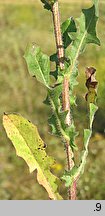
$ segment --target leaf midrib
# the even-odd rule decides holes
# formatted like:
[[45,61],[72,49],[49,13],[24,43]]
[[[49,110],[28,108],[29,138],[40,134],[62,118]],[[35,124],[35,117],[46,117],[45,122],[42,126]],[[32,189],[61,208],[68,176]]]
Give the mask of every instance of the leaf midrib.
[[93,18],[93,15],[92,17],[87,28],[84,33],[78,48],[76,55],[71,68],[70,73],[70,77],[73,70],[77,59],[81,48],[83,42],[88,30],[90,25]]
[[47,83],[45,78],[44,77],[41,67],[38,60],[37,59],[35,55],[35,58],[38,65],[40,73],[41,73],[43,80],[46,86],[49,87]]

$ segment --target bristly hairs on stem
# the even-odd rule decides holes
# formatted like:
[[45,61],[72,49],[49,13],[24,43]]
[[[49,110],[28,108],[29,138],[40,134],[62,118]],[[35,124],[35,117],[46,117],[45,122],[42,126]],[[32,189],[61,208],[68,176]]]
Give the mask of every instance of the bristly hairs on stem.
[[[58,0],[52,5],[52,11],[54,27],[56,43],[58,59],[59,64],[61,71],[64,70],[65,65],[64,64],[65,55],[63,43],[61,30],[60,17],[59,7]],[[72,122],[71,118],[72,120],[70,109],[70,103],[69,86],[69,80],[67,76],[65,76],[63,82],[62,99],[62,105],[63,111],[68,111],[68,113],[66,117],[66,121],[65,123],[69,126],[70,126]],[[66,149],[67,161],[67,168],[69,172],[73,167],[74,165],[73,156],[73,152],[70,146],[69,141],[66,141],[65,145]],[[72,189],[68,188],[68,198],[71,199],[76,199],[76,181],[71,188]]]

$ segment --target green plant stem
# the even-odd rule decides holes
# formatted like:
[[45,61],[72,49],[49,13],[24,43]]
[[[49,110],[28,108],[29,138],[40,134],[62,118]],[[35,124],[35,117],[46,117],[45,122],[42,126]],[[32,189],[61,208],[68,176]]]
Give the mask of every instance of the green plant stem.
[[[65,57],[63,43],[61,30],[60,21],[59,5],[57,0],[53,5],[52,7],[52,11],[54,27],[56,43],[58,57],[59,65],[61,70],[64,70],[65,66],[64,65],[64,61]],[[62,107],[64,111],[67,111],[68,109],[68,113],[66,119],[66,123],[69,127],[71,124],[71,119],[70,104],[69,87],[69,80],[67,76],[65,76],[63,82],[62,100]],[[66,141],[65,145],[66,149],[67,161],[67,168],[69,172],[73,167],[74,165],[73,156],[73,152],[70,146],[69,141]],[[76,181],[71,188],[68,188],[68,199],[76,200]]]

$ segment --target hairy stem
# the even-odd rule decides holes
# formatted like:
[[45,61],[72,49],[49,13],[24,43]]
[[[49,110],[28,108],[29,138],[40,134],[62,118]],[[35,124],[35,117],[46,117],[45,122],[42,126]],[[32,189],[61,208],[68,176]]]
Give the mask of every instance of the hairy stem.
[[[52,8],[53,19],[55,35],[57,51],[59,64],[61,70],[64,70],[65,67],[64,64],[65,55],[64,50],[62,36],[60,22],[60,20],[59,5],[57,0],[53,5]],[[64,111],[67,111],[68,109],[68,113],[66,117],[66,123],[69,127],[71,124],[71,119],[70,104],[69,87],[69,81],[68,77],[65,76],[63,82],[62,100],[62,107]],[[66,141],[65,146],[66,146],[67,164],[67,168],[69,172],[73,167],[74,165],[73,156],[73,152],[70,146],[69,141]],[[76,199],[76,183],[75,181],[72,187],[68,189],[68,199]]]
[[58,1],[57,1],[53,4],[52,9],[53,19],[55,34],[56,44],[58,56],[59,64],[62,71],[64,68],[64,50],[62,37],[60,23],[60,17],[59,8]]

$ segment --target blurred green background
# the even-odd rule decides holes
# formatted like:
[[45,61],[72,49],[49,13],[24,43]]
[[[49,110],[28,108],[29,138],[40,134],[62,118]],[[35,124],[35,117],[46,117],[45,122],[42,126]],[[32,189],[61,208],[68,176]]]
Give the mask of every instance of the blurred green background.
[[[29,119],[38,127],[41,137],[48,145],[47,150],[49,154],[57,158],[58,161],[65,160],[65,155],[63,152],[64,148],[61,144],[58,138],[52,136],[48,133],[49,129],[47,121],[50,110],[42,103],[46,96],[46,89],[34,79],[29,76],[23,56],[28,42],[34,42],[40,46],[44,52],[50,55],[55,52],[55,45],[51,15],[48,11],[44,10],[40,0],[31,1],[23,0],[19,1],[13,0],[0,0],[0,199],[8,199],[12,200],[17,199],[48,199],[48,196],[46,192],[37,182],[35,173],[29,174],[28,168],[24,161],[16,156],[15,150],[7,137],[2,125],[2,118],[3,112],[17,112]],[[78,80],[81,82],[76,90],[78,106],[74,112],[75,120],[77,127],[80,131],[80,135],[77,141],[79,146],[81,146],[83,126],[85,126],[87,117],[86,108],[86,103],[84,99],[84,96],[86,92],[85,83],[85,75],[84,71],[86,66],[94,66],[97,70],[97,78],[99,82],[98,95],[98,103],[99,109],[96,115],[93,128],[94,132],[89,145],[89,154],[84,173],[79,182],[78,187],[78,199],[105,199],[105,2],[100,0],[100,19],[98,25],[98,34],[101,41],[101,47],[90,45],[87,48],[84,54],[80,57],[79,70],[80,72]],[[91,0],[86,1],[80,0],[76,1],[68,0],[60,0],[61,17],[62,21],[71,16],[77,18],[80,13],[82,8],[91,5]]]

